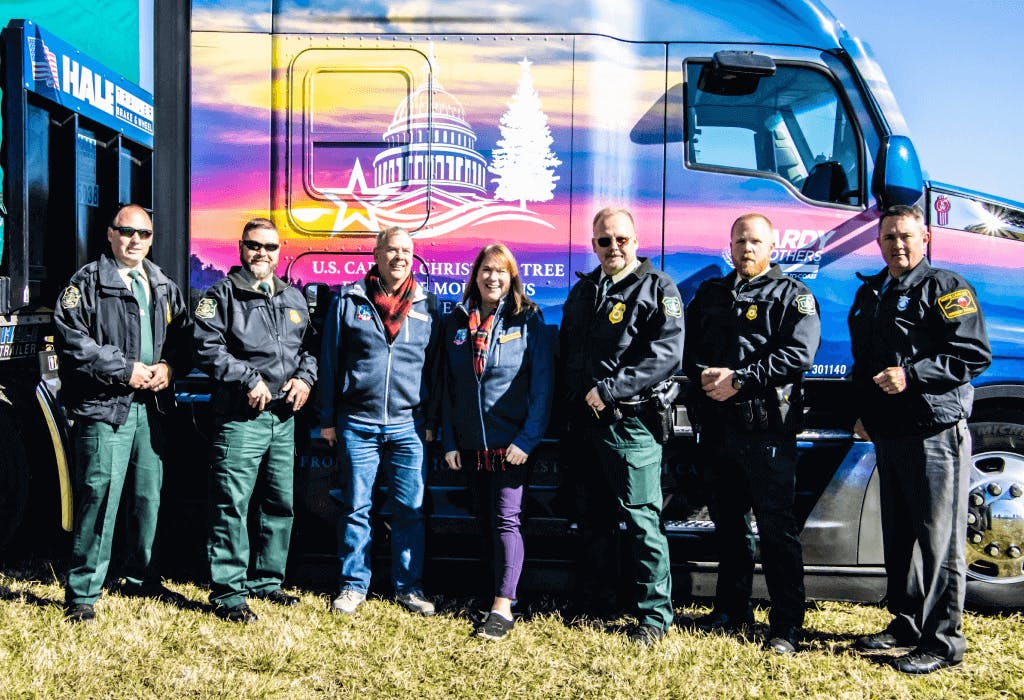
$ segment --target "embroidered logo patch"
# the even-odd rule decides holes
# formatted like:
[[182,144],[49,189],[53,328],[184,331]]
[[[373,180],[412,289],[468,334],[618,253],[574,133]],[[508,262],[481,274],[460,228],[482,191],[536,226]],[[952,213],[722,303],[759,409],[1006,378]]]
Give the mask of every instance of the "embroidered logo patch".
[[799,313],[806,315],[814,315],[816,312],[814,299],[812,295],[808,294],[796,296],[796,306]]
[[293,324],[298,324],[302,322],[302,316],[298,311],[294,309],[289,309],[289,318]]
[[465,328],[461,328],[456,331],[453,341],[453,345],[459,346],[465,343],[468,335],[468,330]]
[[356,315],[357,320],[362,321],[367,321],[372,319],[372,311],[368,305],[361,305],[357,308]]
[[965,315],[977,313],[978,309],[976,302],[970,290],[964,289],[960,289],[943,296],[938,299],[938,304],[943,315],[948,319],[952,319]]
[[663,298],[663,306],[666,316],[677,318],[682,317],[682,305],[680,299],[677,297],[667,296]]
[[217,304],[216,300],[211,298],[202,298],[196,308],[194,314],[196,318],[205,319],[213,318],[216,312]]
[[62,295],[61,300],[62,307],[66,309],[71,309],[79,306],[81,298],[81,292],[76,286],[68,286]]
[[897,299],[897,303],[896,307],[898,311],[903,311],[907,309],[909,305],[910,300],[907,295],[902,295]]
[[757,306],[755,304],[751,304],[746,311],[745,316],[747,319],[752,321],[756,319],[758,314],[757,310]]
[[612,309],[608,316],[609,320],[612,324],[616,324],[622,321],[624,317],[624,313],[626,308],[625,304],[621,302],[617,302]]

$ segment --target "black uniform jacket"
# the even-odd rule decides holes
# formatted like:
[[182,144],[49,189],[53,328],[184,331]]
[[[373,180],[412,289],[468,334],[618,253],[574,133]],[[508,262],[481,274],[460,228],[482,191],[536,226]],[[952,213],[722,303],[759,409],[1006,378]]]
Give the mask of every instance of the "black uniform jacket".
[[[116,259],[104,253],[99,259],[86,265],[76,272],[56,303],[54,314],[62,403],[76,416],[118,425],[124,425],[135,392],[128,384],[140,352],[140,309],[135,297],[119,274]],[[143,264],[149,282],[153,324],[154,359],[168,363],[176,377],[189,371],[190,363],[192,326],[181,290],[153,263],[144,259]],[[169,387],[155,396],[153,405],[162,412],[173,406],[173,389]]]
[[600,304],[596,304],[598,287],[601,277],[601,267],[587,274],[577,273],[579,280],[571,290],[563,309],[563,318],[560,330],[560,349],[562,368],[562,391],[567,402],[580,402],[595,385],[605,404],[646,399],[650,389],[674,375],[680,368],[684,335],[682,303],[677,289],[669,276],[653,267],[646,258],[640,258],[640,264],[634,271],[612,286]]
[[[889,275],[886,269],[873,276],[858,276],[865,282],[858,290],[848,318],[854,359],[853,374],[859,414],[869,434],[892,436],[924,433],[953,424],[969,415],[973,401],[973,389],[969,383],[990,365],[991,355],[983,316],[973,287],[955,272],[930,266],[926,259],[893,281],[882,294],[881,289]],[[871,378],[887,367],[903,366],[907,380],[907,389],[897,395],[887,395]]]
[[[818,305],[810,290],[800,281],[784,275],[778,265],[772,264],[765,273],[735,288],[736,272],[702,283],[687,310],[684,370],[692,383],[688,402],[696,415],[690,419],[697,424],[718,420],[728,422],[757,420],[757,412],[736,410],[749,401],[761,402],[756,408],[764,412],[765,424],[746,427],[797,432],[802,425],[802,376],[811,366],[820,341],[820,319]],[[701,389],[700,372],[709,367],[732,368],[744,384],[737,394],[725,402],[710,400]]]
[[199,302],[195,311],[195,365],[219,383],[211,402],[215,412],[227,419],[252,417],[256,413],[249,408],[246,395],[262,378],[276,402],[284,398],[283,383],[294,377],[302,380],[312,388],[317,378],[317,363],[315,357],[304,349],[304,339],[309,327],[309,317],[304,295],[279,278],[273,277],[273,292],[270,297],[252,289],[251,277],[239,267],[234,267],[225,279],[214,284]]

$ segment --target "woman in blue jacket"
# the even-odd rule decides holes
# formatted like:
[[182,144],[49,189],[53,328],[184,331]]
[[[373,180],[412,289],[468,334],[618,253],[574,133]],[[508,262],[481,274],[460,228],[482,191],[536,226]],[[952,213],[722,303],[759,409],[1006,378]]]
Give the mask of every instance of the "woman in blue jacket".
[[553,382],[553,345],[539,309],[526,295],[515,258],[505,245],[494,244],[484,247],[475,259],[463,299],[446,320],[443,335],[445,378],[443,408],[445,461],[452,470],[467,469],[467,481],[477,501],[478,518],[485,535],[490,531],[496,595],[490,613],[475,636],[498,640],[513,628],[512,607],[524,559],[520,515],[529,458],[542,439],[549,420]]

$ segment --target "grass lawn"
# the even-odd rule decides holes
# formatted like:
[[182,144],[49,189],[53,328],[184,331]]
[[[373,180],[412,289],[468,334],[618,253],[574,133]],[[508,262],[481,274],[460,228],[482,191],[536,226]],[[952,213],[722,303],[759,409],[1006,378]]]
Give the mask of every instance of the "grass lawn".
[[[371,598],[354,617],[329,613],[329,594],[300,591],[301,604],[284,610],[260,600],[251,603],[261,619],[249,627],[222,622],[207,611],[207,590],[191,583],[167,583],[196,604],[190,609],[111,594],[100,599],[95,624],[71,626],[63,620],[62,587],[52,571],[42,576],[38,567],[30,573],[9,569],[0,573],[0,698],[403,698],[923,698],[1024,698],[1024,628],[1022,615],[967,614],[966,629],[969,646],[964,665],[922,677],[905,677],[885,665],[888,655],[864,656],[850,649],[855,637],[884,627],[889,616],[879,607],[821,602],[808,610],[806,650],[788,659],[760,650],[759,642],[676,629],[649,650],[630,645],[616,630],[617,624],[566,622],[550,602],[539,601],[503,642],[489,642],[469,637],[477,611],[464,600],[441,600],[437,617],[415,618],[388,600]],[[701,604],[678,607],[681,619],[708,612]],[[756,611],[759,624],[766,621],[765,610]]]

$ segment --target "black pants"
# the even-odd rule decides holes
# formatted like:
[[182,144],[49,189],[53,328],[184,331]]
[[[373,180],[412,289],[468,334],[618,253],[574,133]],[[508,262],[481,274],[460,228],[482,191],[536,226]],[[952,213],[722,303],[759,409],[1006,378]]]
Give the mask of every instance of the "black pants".
[[966,539],[971,447],[971,438],[964,420],[931,435],[893,437],[873,436],[879,473],[884,552],[888,581],[887,595],[888,607],[895,617],[890,627],[903,636],[919,638],[919,648],[954,662],[962,660],[966,644],[962,628],[962,617],[966,588]]
[[752,508],[757,523],[763,569],[772,605],[769,620],[772,633],[790,635],[802,629],[805,605],[802,550],[793,509],[795,490],[796,450],[795,437],[773,432],[752,433],[729,428],[712,428],[703,430],[700,440],[700,452],[706,477],[711,487],[710,515],[715,524],[720,561],[716,592],[715,609],[741,618],[749,611],[754,565],[754,539],[750,529],[749,512]]

